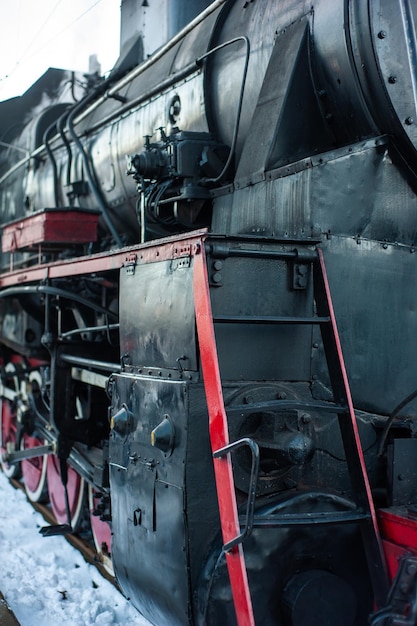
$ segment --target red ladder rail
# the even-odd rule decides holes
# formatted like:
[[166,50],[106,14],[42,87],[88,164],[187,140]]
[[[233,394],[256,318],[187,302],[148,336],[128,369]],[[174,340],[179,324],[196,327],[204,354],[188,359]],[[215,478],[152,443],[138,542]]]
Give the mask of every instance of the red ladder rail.
[[[214,329],[204,246],[202,245],[200,251],[194,258],[194,296],[197,331],[209,417],[209,428],[211,444],[213,453],[227,446],[229,441],[227,418],[224,405]],[[213,459],[218,498],[220,517],[224,544],[231,542],[240,534],[240,529],[230,453]],[[238,626],[255,626],[253,611],[242,544],[238,543],[225,553]]]
[[383,606],[386,601],[388,590],[388,577],[386,563],[372,495],[359,433],[346,369],[332,301],[328,278],[322,249],[317,249],[318,260],[313,263],[314,277],[314,294],[318,316],[329,316],[330,324],[321,324],[321,333],[335,402],[347,405],[348,413],[339,414],[339,427],[341,432],[351,481],[358,505],[369,514],[369,518],[361,521],[361,531],[376,602],[378,606]]

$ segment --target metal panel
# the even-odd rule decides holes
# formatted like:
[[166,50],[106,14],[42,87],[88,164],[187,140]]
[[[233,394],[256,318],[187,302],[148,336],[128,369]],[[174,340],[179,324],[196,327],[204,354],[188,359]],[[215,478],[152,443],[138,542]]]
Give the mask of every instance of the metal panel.
[[192,275],[190,258],[183,258],[140,266],[133,274],[130,268],[124,268],[121,272],[120,295],[121,355],[127,354],[129,364],[141,366],[191,370],[197,370],[194,322],[194,310],[192,290]]
[[[113,537],[112,552],[116,575],[124,591],[131,599],[134,605],[150,619],[161,626],[183,626],[188,623],[188,606],[187,528],[184,510],[184,461],[186,445],[185,426],[188,417],[186,388],[183,383],[152,380],[131,376],[119,375],[114,377],[115,383],[112,407],[113,417],[124,404],[129,412],[129,430],[124,436],[115,418],[110,440],[110,479],[112,494],[112,517]],[[151,432],[163,419],[166,414],[170,414],[175,430],[175,443],[171,456],[151,446]]]

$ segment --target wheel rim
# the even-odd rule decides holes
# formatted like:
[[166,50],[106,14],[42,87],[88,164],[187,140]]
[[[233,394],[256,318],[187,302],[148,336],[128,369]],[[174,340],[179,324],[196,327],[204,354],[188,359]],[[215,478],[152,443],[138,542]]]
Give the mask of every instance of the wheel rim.
[[16,413],[12,411],[9,401],[3,399],[1,409],[2,445],[0,452],[0,460],[2,469],[5,475],[9,478],[19,478],[21,472],[19,464],[9,465],[3,458],[3,456],[7,451],[9,447],[14,451],[16,444],[16,434],[17,430],[16,417]]
[[[21,467],[25,489],[27,495],[30,500],[34,502],[42,502],[47,500],[48,496],[46,480],[47,459],[47,455],[36,457],[21,462]],[[25,433],[22,438],[20,447],[22,450],[36,447],[48,443]],[[29,383],[30,387],[35,383],[40,389],[42,382],[40,372],[34,371],[29,374]],[[22,398],[27,400],[28,396],[28,390],[25,383],[20,386]]]
[[16,363],[8,362],[3,370],[9,375],[7,382],[3,387],[2,393],[0,417],[1,421],[1,439],[2,445],[0,449],[0,461],[3,472],[9,478],[19,478],[21,475],[21,467],[20,463],[10,465],[3,460],[3,455],[8,451],[16,451],[17,431],[18,426],[17,421],[16,401],[20,390],[20,384],[17,372],[18,367],[24,368],[23,362]]
[[91,527],[95,546],[101,562],[103,566],[109,574],[114,575],[114,571],[111,559],[111,528],[109,523],[101,519],[99,515],[95,514],[100,498],[95,489],[90,484],[88,487],[88,491],[90,518]]
[[[59,459],[54,455],[49,455],[47,462],[47,482],[50,501],[52,510],[56,519],[59,524],[63,524],[67,523],[67,517],[65,503],[64,488],[62,484],[59,467]],[[71,517],[71,524],[74,531],[80,528],[83,517],[83,510],[85,490],[85,481],[72,467],[68,466],[68,481],[67,486]]]
[[[26,494],[31,501],[36,502],[43,502],[47,500],[48,494],[46,479],[47,461],[47,455],[33,458],[22,462],[22,472]],[[35,437],[25,434],[22,439],[21,446],[22,450],[33,448],[45,444],[47,441],[42,441]]]

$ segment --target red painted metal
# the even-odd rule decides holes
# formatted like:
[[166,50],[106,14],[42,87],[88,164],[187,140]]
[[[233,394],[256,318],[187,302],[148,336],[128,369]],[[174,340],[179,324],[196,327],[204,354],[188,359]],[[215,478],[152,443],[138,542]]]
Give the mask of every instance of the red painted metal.
[[318,249],[318,255],[325,288],[331,323],[338,356],[338,360],[340,365],[344,388],[346,402],[348,407],[349,415],[351,426],[355,439],[355,445],[360,465],[363,482],[365,486],[367,498],[367,502],[371,516],[376,536],[380,538],[379,531],[374,504],[361,443],[349,384],[339,335],[330,290],[322,249]]
[[[27,494],[31,500],[37,501],[41,495],[42,489],[46,479],[46,458],[43,456],[39,456],[21,462],[22,472],[24,482]],[[44,441],[26,434],[23,437],[24,449],[32,448],[44,445]]]
[[99,215],[96,211],[77,209],[46,209],[12,222],[4,226],[2,237],[2,252],[12,252],[18,250],[30,248],[39,244],[49,246],[53,244],[78,244],[96,241],[97,237],[97,227]]
[[[58,458],[51,454],[47,460],[47,480],[49,496],[52,510],[56,519],[59,524],[65,524],[67,521],[65,502],[64,488],[62,483]],[[72,467],[68,466],[68,481],[67,485],[72,522],[73,529],[76,529],[80,522],[84,500],[84,483],[82,478]]]
[[206,233],[206,228],[183,236],[177,236],[159,240],[157,245],[153,242],[123,248],[93,255],[78,257],[69,260],[53,262],[41,265],[37,265],[18,270],[11,271],[0,276],[0,288],[52,279],[93,274],[100,274],[115,270],[119,270],[124,266],[132,264],[139,265],[193,255],[199,238]]
[[[204,247],[202,244],[200,253],[194,257],[194,296],[198,339],[209,415],[209,424],[211,444],[213,452],[229,444],[227,417],[224,405],[211,306]],[[235,538],[240,532],[231,460],[229,454],[224,457],[214,459],[214,467],[217,490],[222,531],[224,544]],[[242,545],[239,544],[226,553],[226,559],[237,618],[238,626],[255,626],[254,618]]]
[[380,524],[381,532],[384,538],[398,545],[417,551],[417,519],[409,515],[406,507],[397,507],[394,509],[381,509],[378,513]]
[[417,556],[417,551],[412,550],[397,545],[388,541],[383,540],[383,546],[388,568],[389,577],[391,582],[393,581],[397,573],[399,567],[400,561],[403,557],[411,554]]

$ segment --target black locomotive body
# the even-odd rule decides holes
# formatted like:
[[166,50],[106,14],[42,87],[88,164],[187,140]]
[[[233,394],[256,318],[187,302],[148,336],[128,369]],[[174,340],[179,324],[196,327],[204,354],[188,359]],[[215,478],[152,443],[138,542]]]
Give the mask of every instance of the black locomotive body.
[[44,498],[47,484],[58,525],[44,534],[74,531],[83,519],[84,488],[88,488],[92,527],[99,553],[135,606],[157,626],[275,625],[279,626],[415,624],[417,619],[417,478],[416,399],[417,298],[412,279],[416,274],[417,77],[416,6],[413,0],[215,1],[151,57],[130,70],[122,61],[107,79],[98,81],[79,102],[68,104],[56,97],[62,76],[53,72],[47,108],[42,81],[32,88],[28,111],[3,102],[0,162],[0,204],[3,229],[0,283],[2,374],[1,450],[3,470],[13,477],[22,472],[30,499]]

